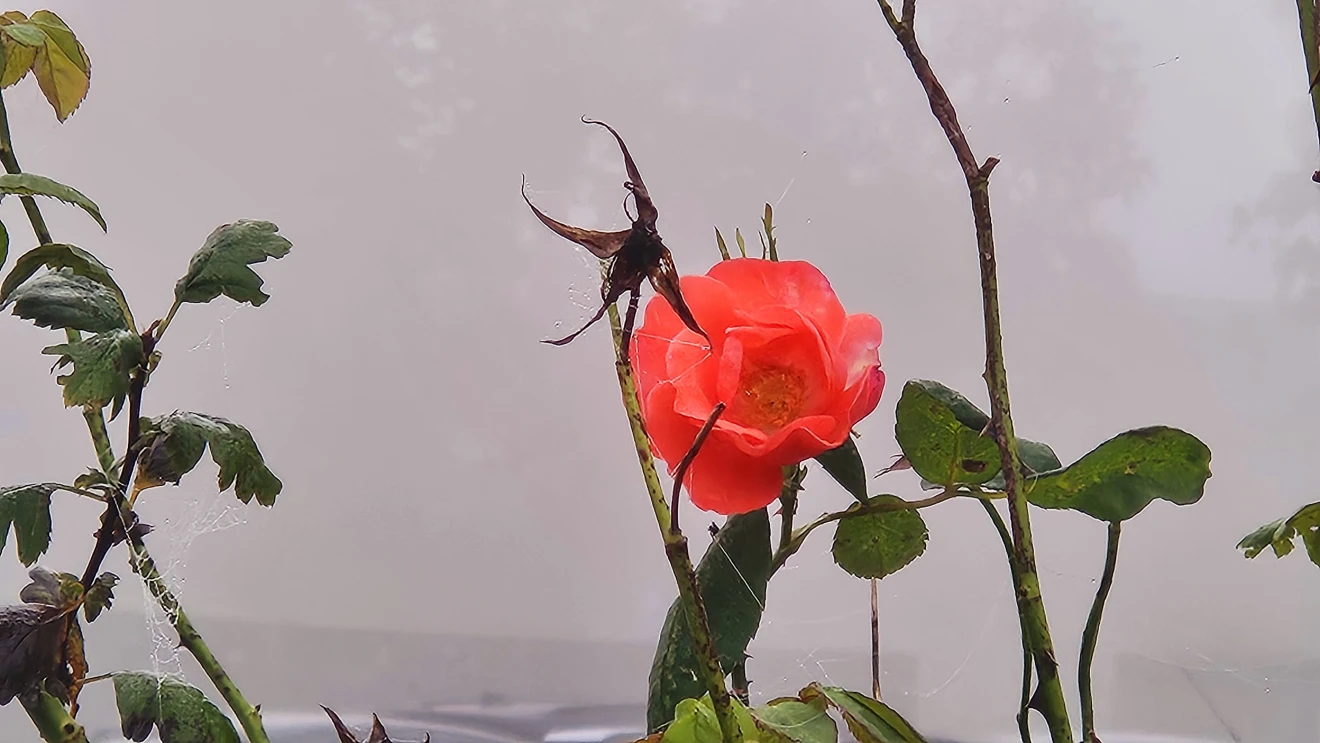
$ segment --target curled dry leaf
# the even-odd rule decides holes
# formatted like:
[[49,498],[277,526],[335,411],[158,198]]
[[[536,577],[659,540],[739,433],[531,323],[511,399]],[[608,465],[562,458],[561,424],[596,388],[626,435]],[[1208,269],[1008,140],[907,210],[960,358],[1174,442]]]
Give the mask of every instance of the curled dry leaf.
[[[359,741],[353,732],[348,728],[334,711],[322,705],[322,708],[330,718],[341,743],[391,743],[384,727],[377,716],[373,713],[372,718],[372,728],[366,741]],[[429,743],[430,738],[428,733],[422,743]]]
[[583,118],[584,123],[598,125],[609,131],[620,147],[629,179],[623,186],[633,197],[637,210],[637,217],[629,216],[633,223],[629,229],[611,232],[595,231],[567,225],[548,216],[530,202],[523,183],[523,197],[538,219],[555,233],[584,247],[596,257],[610,262],[601,288],[602,306],[582,328],[561,339],[544,341],[554,345],[566,345],[602,318],[609,307],[626,294],[630,295],[628,309],[623,329],[622,358],[627,359],[627,349],[636,314],[641,284],[648,279],[656,292],[666,299],[683,323],[691,330],[709,340],[708,336],[699,326],[681,293],[678,274],[670,253],[656,230],[658,211],[623,140],[613,128],[603,122]]

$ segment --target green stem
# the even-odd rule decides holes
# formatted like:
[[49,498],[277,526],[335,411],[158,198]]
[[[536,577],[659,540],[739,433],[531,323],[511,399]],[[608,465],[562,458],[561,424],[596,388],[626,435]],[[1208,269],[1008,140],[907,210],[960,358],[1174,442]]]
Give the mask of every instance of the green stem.
[[1316,0],[1297,0],[1300,30],[1310,88],[1309,92],[1313,102],[1313,113],[1317,129],[1317,135],[1320,136],[1320,85],[1316,84],[1320,76],[1320,41],[1317,30],[1317,15]]
[[743,736],[734,716],[731,700],[713,643],[707,616],[685,537],[680,530],[671,528],[671,513],[655,465],[641,412],[638,394],[631,364],[621,353],[623,338],[618,309],[612,305],[607,310],[613,334],[615,349],[615,366],[623,402],[628,417],[637,455],[656,520],[661,532],[667,557],[676,582],[706,686],[709,692],[725,743],[742,743]]
[[133,568],[147,586],[179,635],[181,645],[190,652],[209,677],[217,690],[235,713],[250,743],[270,743],[264,730],[259,711],[247,701],[193,625],[174,595],[170,592],[152,559],[143,544],[130,539],[130,560]]
[[[13,147],[7,113],[2,94],[0,94],[0,161],[3,165],[7,173],[17,175],[23,172],[17,160]],[[41,214],[34,197],[21,195],[20,199],[30,221],[39,244],[44,244],[53,242],[48,228]]]
[[1079,663],[1078,676],[1084,743],[1100,743],[1095,731],[1092,683],[1092,668],[1104,607],[1113,582],[1118,554],[1121,523],[1116,521],[1109,523],[1106,556],[1102,576],[1083,632]]
[[781,538],[780,545],[773,557],[770,570],[771,577],[800,549],[809,534],[821,526],[855,514],[875,513],[926,508],[953,498],[970,494],[951,489],[947,489],[939,494],[928,498],[915,501],[889,500],[864,505],[858,504],[847,510],[827,513],[791,533],[786,541]]
[[89,743],[84,728],[70,714],[61,702],[42,690],[36,698],[21,698],[22,703],[42,738],[47,743]]
[[160,322],[155,331],[155,340],[159,341],[171,323],[181,305],[181,301],[177,297],[163,320]]
[[[1032,665],[1033,659],[1024,615],[1019,608],[1020,633],[1023,655],[1023,668],[1019,708],[1016,718],[1022,743],[1031,743],[1031,738],[1028,718],[1032,676]],[[1008,529],[993,503],[987,500],[980,501],[994,524],[1003,545],[1009,565],[1013,583],[1016,587],[1018,583],[1016,564],[1013,558],[1012,538]]]
[[955,108],[919,46],[914,28],[915,0],[904,0],[901,21],[894,13],[888,0],[877,0],[884,15],[926,93],[933,114],[942,127],[965,176],[973,213],[981,278],[986,358],[984,377],[991,402],[991,427],[999,452],[1009,508],[1018,609],[1027,629],[1039,683],[1030,705],[1045,717],[1053,743],[1073,743],[1073,736],[1039,582],[1027,500],[1023,496],[1019,453],[1012,423],[1003,349],[997,281],[997,267],[987,180],[999,160],[992,157],[978,164],[957,118]]

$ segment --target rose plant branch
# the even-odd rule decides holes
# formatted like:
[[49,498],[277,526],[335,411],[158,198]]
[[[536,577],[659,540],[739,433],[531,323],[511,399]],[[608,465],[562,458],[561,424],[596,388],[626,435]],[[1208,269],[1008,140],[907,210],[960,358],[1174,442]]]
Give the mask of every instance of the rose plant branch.
[[1108,527],[1106,558],[1099,586],[1083,632],[1078,669],[1078,680],[1081,710],[1083,743],[1100,743],[1095,727],[1091,672],[1104,608],[1113,582],[1118,554],[1121,522],[1113,521]]
[[1027,501],[1022,490],[1020,457],[1012,423],[1002,341],[997,281],[997,268],[987,181],[998,160],[992,157],[979,164],[957,119],[956,110],[919,45],[914,28],[915,0],[904,0],[900,20],[887,0],[877,0],[886,20],[907,57],[914,72],[925,91],[933,114],[949,141],[965,177],[972,207],[981,277],[986,353],[986,367],[984,375],[991,403],[991,429],[999,449],[1008,502],[1018,605],[1031,646],[1039,684],[1030,704],[1044,715],[1054,743],[1072,743],[1073,738],[1038,576]]
[[607,311],[616,353],[615,368],[639,463],[657,523],[661,532],[666,554],[677,584],[694,647],[721,731],[724,743],[742,743],[743,736],[733,712],[732,702],[712,639],[708,619],[691,560],[686,539],[673,520],[656,468],[640,405],[638,392],[630,359],[622,353],[624,334],[617,307],[610,303]]
[[[140,536],[131,530],[137,520],[125,500],[141,448],[137,443],[140,436],[142,395],[155,361],[154,350],[163,332],[181,304],[177,296],[164,322],[154,323],[139,335],[143,346],[142,363],[133,373],[128,395],[128,426],[126,449],[116,487],[107,489],[106,504],[96,536],[96,542],[80,581],[83,586],[90,586],[117,537],[128,542],[132,567],[143,579],[179,634],[181,644],[189,650],[233,710],[251,743],[269,743],[257,708],[248,703],[189,620],[178,601],[165,585]],[[79,743],[87,740],[83,729],[58,700],[42,692],[38,701],[23,704],[47,743]],[[83,415],[101,470],[108,475],[114,470],[116,460],[102,408],[84,406]],[[8,174],[22,174],[15,152],[3,95],[0,91],[0,161]],[[25,211],[39,244],[48,244],[53,240],[36,200],[30,196],[21,196]],[[82,339],[79,331],[66,328],[66,338],[72,344]],[[120,303],[130,328],[134,326],[132,316],[121,296]]]

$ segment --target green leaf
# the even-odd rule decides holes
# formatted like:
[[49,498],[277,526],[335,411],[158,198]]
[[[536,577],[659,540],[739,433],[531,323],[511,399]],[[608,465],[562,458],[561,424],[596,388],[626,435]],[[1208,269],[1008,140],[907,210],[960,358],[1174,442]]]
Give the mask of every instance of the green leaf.
[[851,732],[859,743],[926,743],[924,738],[892,708],[863,694],[836,687],[828,687],[813,683],[800,693],[801,700],[809,703],[820,698],[841,712]]
[[[882,578],[897,572],[923,554],[928,540],[928,530],[918,511],[909,507],[897,510],[865,512],[862,503],[851,507],[838,524],[835,534],[832,552],[836,563],[847,572],[859,578]],[[871,499],[870,504],[891,503],[902,503],[902,499],[892,495],[881,495]]]
[[27,281],[0,303],[0,311],[11,305],[16,316],[33,321],[37,326],[55,329],[69,328],[92,333],[98,333],[128,328],[119,300],[113,292],[103,284],[76,274],[71,269],[57,269]]
[[987,430],[989,417],[959,393],[937,382],[913,379],[905,385],[896,410],[896,438],[904,455],[923,479],[944,486],[962,484],[977,485],[991,480],[1000,470],[998,447]]
[[263,506],[271,506],[282,489],[282,483],[267,466],[250,432],[242,426],[219,417],[189,412],[176,412],[149,420],[150,442],[141,454],[136,486],[140,488],[156,487],[165,483],[176,484],[198,464],[205,449],[209,445],[212,458],[219,467],[218,486],[222,492],[233,486],[237,497],[245,504],[254,498]]
[[30,250],[18,259],[13,268],[0,286],[0,302],[6,302],[17,288],[29,279],[43,266],[53,270],[62,268],[112,289],[118,296],[122,297],[122,293],[110,274],[110,269],[88,252],[76,246],[58,243],[49,243]]
[[40,9],[32,14],[30,22],[45,32],[46,42],[39,48],[32,68],[41,90],[55,111],[59,121],[63,122],[74,112],[85,98],[90,86],[91,63],[86,51],[66,24],[52,12]]
[[277,234],[278,226],[266,221],[242,220],[219,227],[213,231],[191,260],[186,275],[176,283],[175,294],[179,302],[206,303],[223,294],[238,302],[247,302],[259,307],[270,297],[262,291],[263,279],[248,266],[273,258],[277,259],[287,255],[292,246],[291,242]]
[[37,26],[29,22],[24,21],[14,22],[14,19],[7,18],[0,22],[5,24],[0,29],[7,39],[12,39],[15,43],[34,48],[43,45],[47,39],[46,34]]
[[113,590],[119,581],[118,576],[110,572],[103,572],[86,591],[83,606],[85,616],[88,622],[93,622],[102,611],[110,609],[113,602]]
[[85,195],[73,188],[42,176],[29,173],[0,175],[0,193],[22,196],[41,196],[53,198],[72,205],[78,206],[90,215],[105,232],[107,226],[96,204]]
[[[1027,477],[1060,469],[1063,465],[1049,445],[1042,443],[1018,438],[1019,457],[1024,473]],[[1002,470],[993,478],[984,484],[985,490],[1002,492],[1006,489],[1006,484]]]
[[115,673],[113,679],[123,737],[135,741],[145,741],[154,726],[158,730],[161,743],[239,743],[240,739],[231,720],[197,688],[173,678],[143,671]]
[[856,446],[854,437],[850,434],[843,444],[816,457],[817,461],[827,473],[856,499],[864,503],[867,499],[867,482],[866,473],[862,458]]
[[72,364],[72,373],[57,377],[57,382],[64,387],[64,399],[66,407],[81,406],[99,409],[113,403],[112,419],[116,417],[129,390],[131,373],[144,361],[144,351],[141,338],[133,332],[120,329],[97,334],[80,341],[43,348],[42,354],[58,355],[57,368]]
[[6,225],[0,220],[0,268],[6,262],[9,249],[9,236]]
[[750,713],[760,728],[769,730],[795,743],[835,743],[838,739],[837,725],[834,720],[828,713],[823,699],[818,698],[809,702],[788,699],[773,701],[766,705],[751,709]]
[[1167,427],[1150,427],[1125,432],[1105,442],[1068,467],[1027,479],[1023,489],[1030,503],[1044,508],[1077,510],[1099,520],[1110,522],[1127,520],[1138,514],[1155,499],[1162,499],[1178,505],[1187,505],[1199,501],[1210,476],[1210,449],[1190,433]]
[[[709,692],[699,699],[691,698],[682,700],[676,705],[673,716],[673,723],[666,728],[660,739],[661,743],[722,743],[723,739],[718,719]],[[760,737],[756,721],[745,706],[736,699],[730,699],[731,706],[735,720],[746,741],[753,743]]]
[[[771,560],[769,515],[766,509],[730,517],[719,531],[697,567],[697,576],[708,615],[713,642],[723,668],[728,671],[744,660],[747,646],[758,630],[763,610]],[[704,682],[699,680],[699,664],[692,648],[692,642],[681,602],[675,599],[666,616],[650,672],[647,711],[647,730],[654,733],[671,721],[677,704],[682,700],[699,697],[705,690]]]
[[60,487],[52,483],[39,483],[0,488],[0,553],[2,553],[11,527],[16,540],[19,559],[26,566],[32,565],[50,547],[51,521],[50,509],[51,495]]
[[1320,501],[1303,506],[1291,516],[1265,525],[1249,534],[1238,543],[1237,547],[1243,550],[1246,558],[1254,558],[1268,547],[1272,549],[1276,557],[1282,557],[1290,553],[1294,547],[1294,541],[1299,535],[1312,562],[1320,567]]

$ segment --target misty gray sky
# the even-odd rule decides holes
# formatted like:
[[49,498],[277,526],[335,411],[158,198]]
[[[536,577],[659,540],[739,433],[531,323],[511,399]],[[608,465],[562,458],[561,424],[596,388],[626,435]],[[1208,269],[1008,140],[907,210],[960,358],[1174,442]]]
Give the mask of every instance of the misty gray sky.
[[[850,309],[881,318],[888,385],[878,411],[858,427],[869,470],[880,470],[894,453],[893,408],[904,379],[936,378],[983,402],[980,305],[971,221],[961,176],[920,89],[873,2],[852,0],[807,3],[698,0],[668,3],[383,0],[172,5],[51,0],[88,49],[94,69],[90,98],[60,126],[30,79],[5,94],[23,166],[75,186],[97,201],[111,226],[107,237],[76,211],[45,205],[56,238],[90,248],[114,268],[140,320],[164,313],[189,257],[215,225],[241,218],[271,219],[295,245],[288,258],[259,267],[273,298],[260,309],[219,301],[180,312],[145,400],[147,415],[188,408],[246,424],[286,487],[274,509],[238,508],[215,496],[209,463],[177,488],[148,492],[141,510],[196,619],[504,638],[652,643],[674,591],[632,454],[603,324],[563,349],[537,343],[583,321],[596,306],[594,267],[573,246],[541,228],[518,196],[523,173],[537,206],[571,224],[620,226],[623,170],[612,141],[577,118],[601,117],[624,135],[661,212],[659,227],[682,272],[704,272],[717,258],[712,227],[754,235],[764,201],[774,201],[782,255],[816,262]],[[1214,476],[1198,506],[1154,505],[1128,528],[1099,653],[1100,678],[1114,685],[1120,656],[1230,673],[1264,700],[1256,670],[1316,649],[1320,574],[1302,558],[1243,560],[1233,546],[1243,534],[1317,497],[1299,477],[1316,447],[1318,235],[1310,174],[1320,162],[1291,2],[963,0],[921,5],[918,34],[953,98],[977,155],[1003,159],[992,180],[1010,377],[1018,429],[1071,461],[1116,432],[1157,422],[1192,430],[1212,447]],[[1017,629],[998,541],[974,503],[950,503],[927,513],[932,541],[921,560],[881,584],[885,650],[917,658],[921,719],[974,730],[1002,724],[1016,693]],[[763,679],[764,694],[829,675],[830,662],[866,655],[868,586],[834,567],[822,534],[773,581],[758,647],[800,657],[798,677]],[[0,453],[5,482],[71,479],[93,460],[80,415],[64,410],[42,349],[53,334],[6,318]],[[1062,657],[1072,660],[1103,556],[1104,527],[1071,513],[1040,513],[1037,529],[1047,601]],[[98,509],[69,498],[56,505],[56,543],[42,564],[76,572],[85,562]],[[805,516],[847,505],[850,497],[813,471],[800,509]],[[18,252],[31,241],[18,202],[0,206]],[[875,491],[917,496],[916,479],[900,472],[872,482]],[[698,554],[710,516],[685,509]],[[0,578],[16,591],[25,573],[7,554]],[[131,579],[114,611],[143,611]],[[120,551],[107,566],[129,576]]]

